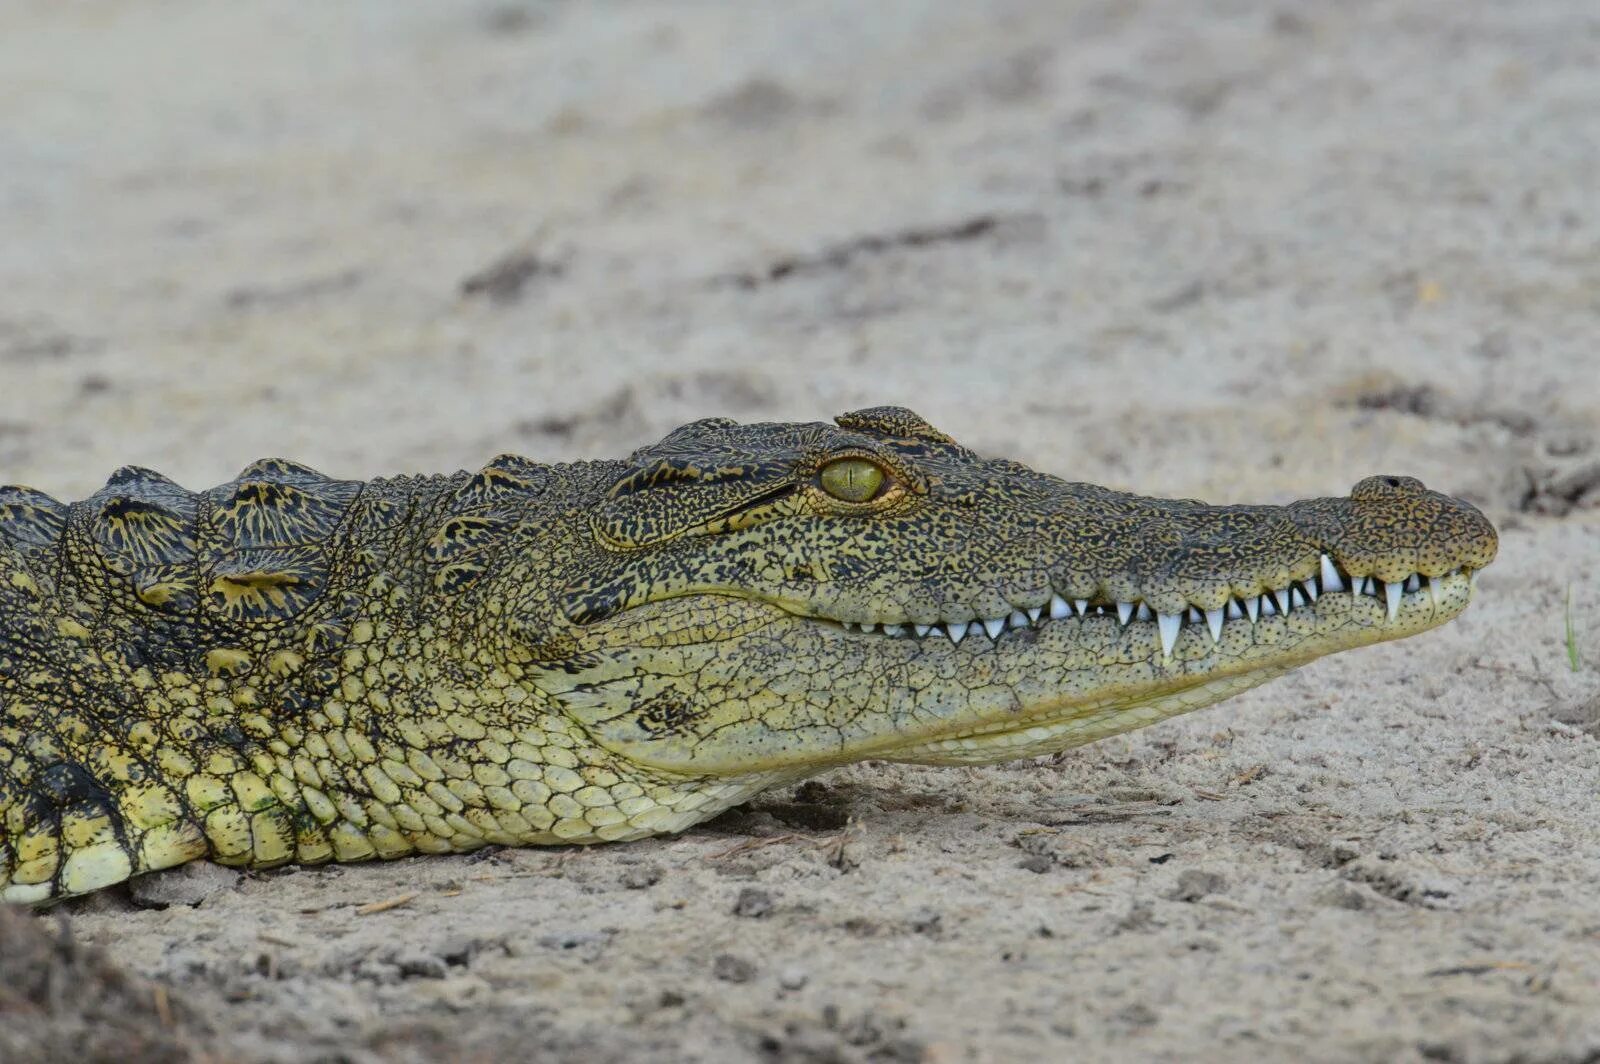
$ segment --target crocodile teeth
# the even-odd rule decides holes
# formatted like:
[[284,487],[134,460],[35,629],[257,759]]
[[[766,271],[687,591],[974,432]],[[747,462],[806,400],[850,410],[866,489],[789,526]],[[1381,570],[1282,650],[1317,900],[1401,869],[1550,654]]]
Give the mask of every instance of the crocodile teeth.
[[1322,585],[1324,592],[1344,590],[1345,586],[1337,568],[1327,554],[1321,554],[1320,559]]
[[[968,621],[927,624],[908,622],[888,623],[837,621],[845,630],[866,633],[882,632],[887,637],[915,636],[918,640],[938,631],[957,645],[974,630],[982,630],[994,643],[1007,628],[1037,627],[1043,619],[1056,620],[1076,616],[1115,616],[1124,628],[1134,621],[1155,621],[1165,658],[1170,656],[1183,626],[1205,624],[1214,644],[1220,644],[1226,621],[1247,618],[1256,624],[1262,616],[1287,616],[1296,610],[1305,610],[1330,590],[1349,590],[1352,596],[1371,595],[1383,601],[1388,622],[1395,622],[1407,593],[1426,592],[1431,613],[1438,614],[1444,607],[1437,580],[1415,572],[1401,580],[1385,581],[1372,577],[1343,577],[1327,555],[1321,555],[1321,573],[1304,581],[1290,581],[1286,587],[1272,588],[1251,597],[1230,596],[1223,606],[1209,610],[1192,604],[1175,613],[1154,612],[1146,602],[1120,601],[1092,606],[1087,599],[1068,600],[1054,593],[1045,605],[1014,609],[1006,616]],[[1463,568],[1446,576],[1464,575],[1474,582],[1478,573]]]
[[1159,633],[1164,657],[1170,657],[1178,635],[1182,618],[1179,614],[1157,613]]

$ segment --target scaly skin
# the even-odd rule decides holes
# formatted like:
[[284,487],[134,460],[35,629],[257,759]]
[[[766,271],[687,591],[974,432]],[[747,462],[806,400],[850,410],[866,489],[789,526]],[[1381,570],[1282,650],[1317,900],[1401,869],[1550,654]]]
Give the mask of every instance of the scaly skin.
[[1328,653],[1441,625],[1468,604],[1471,575],[1494,558],[1496,533],[1475,509],[1404,478],[1368,478],[1347,497],[1256,508],[1149,499],[1059,480],[964,449],[908,411],[883,408],[841,416],[837,426],[695,422],[625,461],[543,466],[504,456],[475,474],[348,483],[281,461],[256,462],[232,482],[198,496],[145,469],[122,469],[92,498],[69,506],[24,488],[0,489],[0,900],[45,902],[202,857],[251,868],[527,844],[590,843],[678,831],[770,786],[864,757],[938,764],[982,763],[1053,752],[1203,706]]

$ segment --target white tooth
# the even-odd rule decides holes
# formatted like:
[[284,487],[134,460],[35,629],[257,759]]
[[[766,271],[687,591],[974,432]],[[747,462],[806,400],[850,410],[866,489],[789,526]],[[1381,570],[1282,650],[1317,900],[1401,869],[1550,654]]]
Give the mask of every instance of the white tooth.
[[1403,591],[1402,584],[1391,582],[1385,584],[1385,589],[1388,619],[1393,622],[1397,617]]
[[958,644],[967,634],[970,623],[962,622],[947,622],[946,626],[948,635],[953,644]]
[[1320,593],[1315,578],[1304,582],[1302,586],[1304,596],[1311,602],[1315,602]]
[[913,629],[917,637],[920,638],[927,636],[932,631],[935,626],[931,625],[917,624],[913,624]]
[[1146,603],[1140,602],[1135,612],[1135,619],[1142,621],[1148,621],[1153,619],[1154,615]]
[[1233,620],[1242,619],[1245,615],[1237,599],[1230,598],[1226,607],[1226,613],[1227,619]]
[[1021,628],[1029,626],[1029,619],[1026,614],[1019,610],[1011,613],[1006,619],[1006,623],[1013,628]]
[[1291,606],[1291,598],[1288,588],[1282,589],[1273,589],[1268,592],[1271,597],[1271,601],[1277,606],[1279,612],[1286,614],[1290,612]]
[[1440,608],[1440,603],[1437,591],[1437,581],[1430,581],[1427,589],[1428,591],[1431,609],[1434,614],[1437,614]]
[[1219,608],[1205,610],[1206,621],[1214,643],[1220,642],[1224,621],[1224,609]]
[[897,637],[904,634],[904,626],[900,624],[883,624],[883,631],[886,636]]
[[1164,657],[1170,657],[1173,648],[1178,635],[1181,622],[1181,615],[1173,614],[1158,613],[1158,628]]
[[1077,612],[1081,615],[1087,615],[1088,609],[1088,600],[1084,599],[1078,599],[1074,602]]
[[1115,604],[1120,624],[1126,625],[1129,621],[1134,611],[1134,604],[1131,602],[1120,601]]
[[1184,615],[1187,620],[1196,624],[1203,622],[1203,612],[1197,607],[1191,605],[1187,609]]
[[1257,623],[1259,612],[1259,598],[1252,596],[1244,599],[1244,607],[1252,624]]
[[1030,623],[1037,624],[1043,612],[1042,607],[1027,608],[1026,613]]
[[1478,582],[1479,571],[1474,570],[1469,573],[1469,589],[1475,589]]
[[1291,608],[1305,608],[1308,604],[1304,593],[1301,591],[1300,586],[1296,585],[1290,588],[1289,595]]
[[1328,555],[1322,554],[1320,558],[1321,576],[1324,592],[1344,590],[1345,586],[1343,580],[1334,564]]
[[1057,595],[1053,595],[1049,603],[1049,618],[1054,619],[1061,619],[1072,615],[1071,607],[1064,599]]
[[1420,589],[1420,579],[1417,573],[1412,573],[1406,580],[1404,584],[1404,590],[1407,592],[1412,592]]
[[1272,598],[1268,595],[1264,595],[1259,598],[1259,602],[1262,614],[1266,616],[1272,616],[1277,615],[1278,611]]
[[1362,579],[1359,586],[1361,594],[1371,595],[1376,596],[1376,591],[1374,581],[1372,577],[1369,576]]
[[996,640],[998,636],[1006,628],[1006,622],[1005,618],[984,619],[981,624],[991,640]]

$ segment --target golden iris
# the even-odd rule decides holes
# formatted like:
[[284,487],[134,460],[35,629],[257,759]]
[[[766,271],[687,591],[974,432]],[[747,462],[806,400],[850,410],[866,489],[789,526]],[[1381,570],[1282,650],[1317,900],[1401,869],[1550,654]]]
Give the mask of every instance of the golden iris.
[[836,460],[823,467],[820,473],[820,485],[830,495],[839,500],[854,503],[866,502],[875,498],[883,486],[885,475],[877,465],[866,459],[851,457]]

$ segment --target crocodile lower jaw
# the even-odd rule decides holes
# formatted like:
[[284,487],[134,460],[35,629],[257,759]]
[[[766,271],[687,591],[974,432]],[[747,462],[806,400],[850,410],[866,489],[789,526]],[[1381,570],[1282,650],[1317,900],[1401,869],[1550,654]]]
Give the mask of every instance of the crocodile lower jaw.
[[[1471,600],[1476,573],[1459,571],[1429,580],[1423,578],[1408,592],[1404,581],[1394,583],[1398,596],[1371,588],[1369,579],[1331,600],[1321,595],[1289,612],[1225,618],[1221,633],[1214,636],[1204,621],[1184,624],[1175,662],[1172,645],[1161,639],[1165,654],[1151,660],[1152,675],[1147,683],[1085,697],[1082,693],[1025,706],[1017,716],[989,721],[935,738],[884,747],[867,755],[885,760],[933,764],[985,764],[1049,754],[1142,727],[1207,706],[1265,682],[1328,653],[1407,636],[1442,624],[1459,614]],[[1312,620],[1318,634],[1297,644],[1284,644],[1281,638],[1290,624]],[[1079,625],[1123,625],[1114,613],[1073,614]],[[1134,617],[1122,626],[1157,624]],[[1003,648],[1007,633],[989,639]],[[1240,654],[1241,640],[1248,638],[1250,649]],[[991,644],[978,639],[976,653]],[[1152,651],[1159,636],[1149,635]]]
[[1007,722],[905,747],[878,755],[881,760],[938,765],[982,765],[1050,754],[1143,727],[1217,702],[1291,671],[1293,663],[1217,677],[1201,683],[1135,701],[1112,699],[1073,705],[1039,713],[1026,723]]

